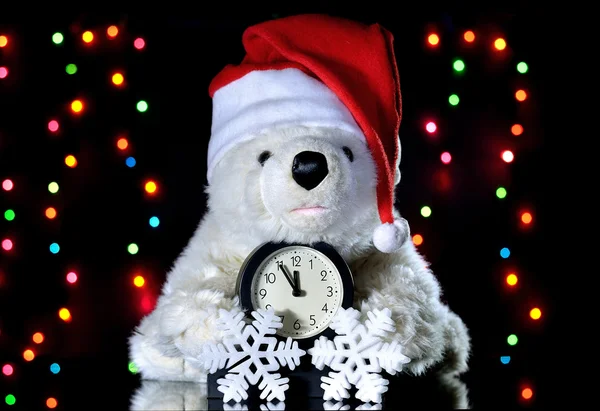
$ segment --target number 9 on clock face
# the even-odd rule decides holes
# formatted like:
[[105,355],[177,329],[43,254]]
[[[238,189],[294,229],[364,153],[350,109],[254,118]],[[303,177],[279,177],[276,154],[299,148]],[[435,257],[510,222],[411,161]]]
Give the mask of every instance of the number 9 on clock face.
[[[349,269],[341,257],[331,247],[324,244],[320,246],[291,245],[278,247],[269,242],[263,252],[248,258],[256,257],[259,261],[254,261],[254,272],[239,273],[243,277],[239,283],[246,283],[246,290],[240,289],[242,301],[250,299],[251,309],[273,309],[277,315],[281,316],[283,325],[276,333],[283,337],[291,337],[295,339],[304,339],[314,337],[325,331],[339,308],[351,305],[353,296],[353,282]],[[271,251],[267,256],[265,251]]]

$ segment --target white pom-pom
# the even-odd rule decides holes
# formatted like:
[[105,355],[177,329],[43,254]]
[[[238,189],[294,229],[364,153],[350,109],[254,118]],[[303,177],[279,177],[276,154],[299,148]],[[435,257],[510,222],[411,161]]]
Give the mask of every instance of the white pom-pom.
[[385,253],[390,253],[398,250],[404,243],[408,239],[410,232],[408,224],[405,219],[401,218],[396,220],[392,223],[385,223],[378,226],[375,230],[373,236],[373,243],[378,250]]

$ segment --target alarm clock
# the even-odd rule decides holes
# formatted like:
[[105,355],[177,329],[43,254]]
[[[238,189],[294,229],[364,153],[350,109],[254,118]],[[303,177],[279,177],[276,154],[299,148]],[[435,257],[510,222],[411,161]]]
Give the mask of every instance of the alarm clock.
[[340,308],[348,308],[352,306],[354,294],[354,285],[352,273],[342,256],[329,244],[322,242],[310,244],[267,242],[256,247],[246,258],[239,271],[236,288],[242,306],[248,313],[258,309],[273,309],[282,319],[282,327],[277,330],[277,335],[285,338],[290,337],[296,340],[303,346],[322,335],[331,335],[331,330],[327,327]]

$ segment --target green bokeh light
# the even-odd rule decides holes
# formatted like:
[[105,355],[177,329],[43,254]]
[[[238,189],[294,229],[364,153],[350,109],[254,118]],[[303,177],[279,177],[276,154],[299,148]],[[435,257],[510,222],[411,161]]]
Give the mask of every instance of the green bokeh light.
[[14,405],[16,403],[16,399],[14,395],[10,394],[9,394],[5,396],[5,401],[7,405]]
[[64,38],[63,34],[59,32],[57,32],[53,34],[52,39],[53,43],[54,43],[57,45],[61,44],[63,42]]
[[498,187],[496,191],[496,196],[500,199],[502,199],[506,197],[507,193],[506,189],[503,187]]
[[465,68],[465,64],[462,60],[458,59],[454,61],[453,66],[454,70],[458,72],[462,72]]
[[146,101],[142,100],[138,102],[136,106],[138,111],[141,112],[146,112],[148,108],[148,105]]
[[507,339],[507,343],[512,346],[516,345],[518,341],[518,337],[514,334],[510,334]]
[[423,206],[421,209],[421,215],[426,218],[430,216],[432,212],[431,208],[428,206]]
[[137,252],[139,251],[139,248],[136,243],[132,243],[128,245],[127,249],[129,253],[133,255],[138,253]]
[[522,74],[525,74],[528,70],[528,65],[524,62],[519,62],[517,65],[517,71]]
[[11,221],[14,220],[15,216],[15,212],[11,209],[9,209],[5,211],[4,216],[7,221]]
[[449,103],[453,106],[459,105],[458,104],[460,100],[458,96],[459,95],[453,94],[449,97]]
[[48,191],[53,194],[57,193],[59,190],[59,185],[55,182],[50,182],[48,186]]
[[133,374],[137,374],[138,373],[138,369],[135,363],[133,362],[129,362],[128,366],[128,370]]
[[78,69],[76,65],[72,63],[71,63],[67,65],[65,69],[67,73],[67,74],[72,75],[76,73]]

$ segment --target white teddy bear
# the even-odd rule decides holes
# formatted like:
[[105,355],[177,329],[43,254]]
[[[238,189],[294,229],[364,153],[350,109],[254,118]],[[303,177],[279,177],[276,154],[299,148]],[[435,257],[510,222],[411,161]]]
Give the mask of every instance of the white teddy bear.
[[[410,240],[408,226],[394,207],[394,189],[400,181],[400,148],[398,135],[401,113],[400,91],[391,34],[379,25],[364,26],[358,23],[321,15],[302,15],[264,22],[246,30],[243,40],[247,55],[241,65],[227,67],[211,82],[210,93],[213,99],[213,121],[208,153],[208,209],[191,240],[171,269],[154,310],[140,322],[130,340],[131,358],[144,379],[183,381],[206,381],[206,371],[199,367],[204,342],[218,342],[222,335],[217,326],[220,309],[241,310],[235,289],[239,269],[248,255],[260,244],[271,241],[309,244],[322,241],[332,245],[349,265],[355,280],[354,307],[364,312],[374,309],[390,308],[400,341],[411,362],[404,367],[408,374],[420,375],[433,368],[447,384],[466,370],[471,343],[462,320],[440,301],[440,284]],[[455,406],[468,407],[466,396]]]

